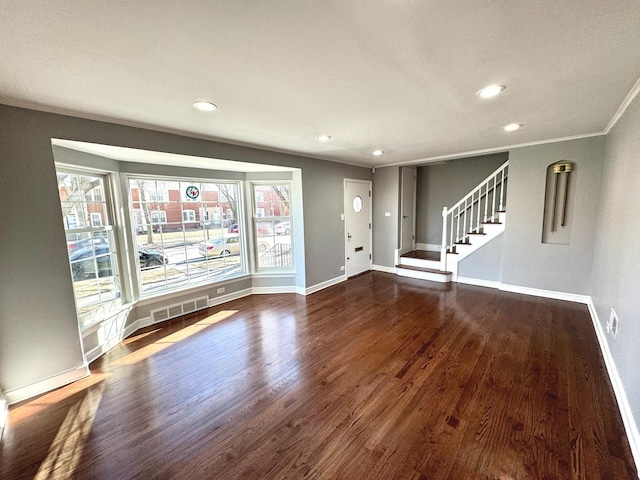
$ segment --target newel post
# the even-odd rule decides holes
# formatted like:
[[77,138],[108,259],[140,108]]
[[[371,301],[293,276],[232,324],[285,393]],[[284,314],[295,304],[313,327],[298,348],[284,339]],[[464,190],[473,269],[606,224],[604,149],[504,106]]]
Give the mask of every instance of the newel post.
[[448,211],[447,207],[443,207],[442,215],[443,217],[442,238],[441,253],[441,265],[440,267],[441,271],[446,271],[447,244],[447,225]]

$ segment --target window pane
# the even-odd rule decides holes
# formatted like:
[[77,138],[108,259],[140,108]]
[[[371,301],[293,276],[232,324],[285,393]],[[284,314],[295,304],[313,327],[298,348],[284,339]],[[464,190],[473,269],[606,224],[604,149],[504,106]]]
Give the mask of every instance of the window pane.
[[254,201],[256,212],[261,212],[255,216],[264,217],[286,217],[290,216],[290,190],[289,185],[254,185]]
[[289,268],[293,267],[292,244],[292,228],[290,216],[290,187],[286,184],[278,184],[274,185],[253,185],[254,218],[254,229],[258,269],[268,269]]
[[[244,272],[243,255],[243,243],[235,224],[239,187],[237,183],[221,183],[201,181],[175,181],[140,179],[130,179],[130,194],[132,201],[133,219],[136,225],[136,237],[139,254],[139,263],[142,295],[147,295],[162,291],[178,289],[187,285]],[[155,189],[155,196],[152,201],[149,193]],[[222,248],[217,248],[218,240],[222,240]],[[149,256],[155,256],[155,260],[148,261]]]
[[79,323],[83,327],[88,325],[119,309],[121,305],[120,285],[118,276],[115,243],[111,235],[109,215],[103,177],[75,172],[58,171],[57,176],[59,193],[65,228],[70,266]]

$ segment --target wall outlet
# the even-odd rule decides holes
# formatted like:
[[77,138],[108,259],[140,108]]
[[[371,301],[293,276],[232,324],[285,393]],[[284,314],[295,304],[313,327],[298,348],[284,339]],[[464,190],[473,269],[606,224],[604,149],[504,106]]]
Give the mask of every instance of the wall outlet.
[[614,340],[617,336],[617,332],[618,328],[619,320],[616,313],[614,309],[612,307],[610,316],[609,321],[607,324],[607,332],[612,334],[614,338]]
[[225,287],[221,287],[217,289],[217,294],[225,293]]
[[345,266],[344,265],[340,267],[340,271],[344,271],[345,270]]

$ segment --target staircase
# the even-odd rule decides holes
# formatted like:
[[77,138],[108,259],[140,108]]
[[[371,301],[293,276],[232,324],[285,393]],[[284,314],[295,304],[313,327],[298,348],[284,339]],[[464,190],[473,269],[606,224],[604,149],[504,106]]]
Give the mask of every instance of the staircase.
[[504,232],[506,219],[506,197],[508,170],[508,160],[451,208],[443,207],[443,221],[441,252],[425,252],[415,251],[401,256],[395,270],[398,275],[445,283],[457,280],[458,266],[460,261],[499,235]]

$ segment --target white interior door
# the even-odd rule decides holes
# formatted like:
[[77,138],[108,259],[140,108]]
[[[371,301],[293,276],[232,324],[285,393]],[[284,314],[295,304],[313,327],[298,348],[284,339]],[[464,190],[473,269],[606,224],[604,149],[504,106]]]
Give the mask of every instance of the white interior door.
[[344,183],[345,217],[345,243],[346,273],[348,277],[367,271],[371,269],[371,192],[371,181],[345,179]]
[[415,212],[416,190],[415,186],[416,180],[416,168],[412,167],[401,167],[402,180],[401,185],[402,192],[401,201],[401,241],[400,243],[401,253],[405,253],[414,250],[415,245],[414,241],[415,237]]

